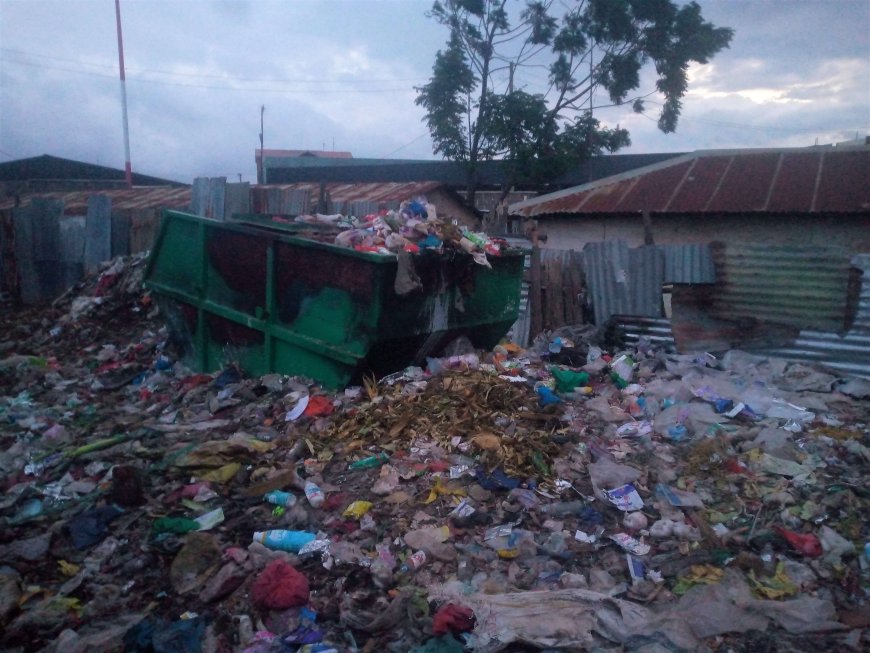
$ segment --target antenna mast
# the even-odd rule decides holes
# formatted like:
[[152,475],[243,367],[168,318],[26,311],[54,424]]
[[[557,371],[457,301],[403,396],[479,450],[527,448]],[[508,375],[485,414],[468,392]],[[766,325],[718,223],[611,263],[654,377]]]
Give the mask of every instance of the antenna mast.
[[122,105],[123,130],[125,153],[125,180],[128,188],[132,188],[132,172],[130,151],[128,119],[125,72],[122,32],[120,9],[120,0],[115,0],[116,18],[119,64]]

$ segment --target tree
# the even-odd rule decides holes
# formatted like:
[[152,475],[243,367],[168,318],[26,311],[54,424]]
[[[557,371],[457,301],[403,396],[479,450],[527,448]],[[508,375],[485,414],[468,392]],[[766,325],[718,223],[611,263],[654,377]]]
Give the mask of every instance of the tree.
[[[634,111],[644,112],[644,98],[657,92],[663,98],[657,126],[665,133],[676,131],[682,99],[688,88],[688,67],[692,62],[705,63],[731,42],[733,30],[706,23],[695,1],[681,7],[671,0],[526,0],[522,4],[505,0],[436,0],[428,16],[450,29],[446,47],[437,53],[429,83],[417,88],[416,105],[423,106],[436,153],[467,164],[468,202],[473,205],[479,161],[504,159],[506,168],[503,197],[518,180],[537,185],[589,157],[618,150],[631,143],[626,129],[604,127],[594,117],[593,98],[605,91],[612,106],[631,102]],[[514,83],[517,71],[547,71],[546,82],[534,93]],[[656,74],[655,89],[642,96],[628,97],[641,86],[641,70],[651,63]],[[559,19],[554,14],[559,7],[568,9]]]

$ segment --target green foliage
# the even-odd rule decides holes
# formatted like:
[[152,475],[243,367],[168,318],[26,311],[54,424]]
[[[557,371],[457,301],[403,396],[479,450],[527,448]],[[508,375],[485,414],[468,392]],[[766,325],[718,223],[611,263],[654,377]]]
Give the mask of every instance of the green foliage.
[[[683,98],[688,88],[688,67],[692,62],[705,63],[730,43],[734,31],[705,22],[695,1],[681,6],[673,0],[515,0],[436,0],[429,16],[449,29],[450,36],[445,49],[437,53],[430,82],[419,88],[416,103],[424,108],[436,151],[449,159],[468,162],[470,191],[474,188],[474,171],[476,162],[500,157],[511,161],[513,179],[536,183],[590,156],[615,151],[631,143],[626,130],[603,128],[590,111],[590,98],[606,96],[615,105],[631,102],[634,111],[644,111],[643,98],[657,91],[663,98],[657,126],[666,133],[676,130]],[[546,69],[548,82],[534,92],[514,81],[517,73]],[[655,71],[655,90],[633,97],[641,85],[641,74],[647,67]]]

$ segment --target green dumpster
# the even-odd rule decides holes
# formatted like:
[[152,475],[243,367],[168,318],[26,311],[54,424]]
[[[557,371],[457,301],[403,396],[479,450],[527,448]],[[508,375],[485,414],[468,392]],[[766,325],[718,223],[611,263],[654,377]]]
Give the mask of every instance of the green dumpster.
[[517,319],[524,258],[520,251],[490,258],[492,269],[474,263],[467,253],[451,250],[443,254],[425,250],[411,257],[423,288],[400,297],[394,289],[398,266],[397,256],[358,252],[332,244],[333,234],[324,234],[307,225],[282,224],[264,216],[241,216],[231,222],[221,222],[174,211],[166,211],[146,270],[145,285],[152,290],[166,316],[172,340],[181,351],[184,361],[196,371],[212,372],[232,362],[253,376],[273,372],[309,377],[334,390],[371,373],[380,376],[420,362],[458,336],[466,335],[477,348],[492,348]]

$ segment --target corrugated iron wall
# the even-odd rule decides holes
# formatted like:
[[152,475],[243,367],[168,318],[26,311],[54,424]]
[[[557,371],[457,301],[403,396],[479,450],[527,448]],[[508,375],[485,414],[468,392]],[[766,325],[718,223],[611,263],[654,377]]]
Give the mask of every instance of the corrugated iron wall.
[[850,257],[846,251],[832,248],[777,246],[714,243],[711,247],[716,268],[717,287],[712,308],[713,314],[723,319],[744,317],[807,329],[830,331],[845,331]]
[[870,335],[870,254],[862,254],[854,257],[852,262],[854,267],[863,271],[861,288],[859,292],[859,300],[853,327],[852,331]]
[[716,279],[716,273],[709,245],[705,244],[687,244],[683,245],[663,245],[658,247],[663,251],[665,264],[664,283],[696,283],[701,284],[714,283]]
[[583,266],[595,317],[596,324],[603,324],[614,315],[628,315],[655,318],[663,317],[662,300],[662,286],[666,283],[712,283],[715,279],[713,260],[707,245],[693,245],[645,246],[629,249],[625,242],[618,240],[587,244],[583,251]]
[[805,361],[821,363],[848,373],[870,378],[870,254],[861,254],[852,259],[853,266],[863,271],[854,320],[849,331],[845,335],[831,332],[808,330],[802,331],[796,341],[788,347],[773,348],[762,350],[764,354]]
[[628,315],[658,318],[663,316],[662,286],[667,283],[713,283],[715,276],[713,259],[708,246],[704,244],[649,246],[630,249],[623,240],[587,243],[582,252],[549,248],[539,250],[542,266],[555,261],[565,266],[579,260],[585,276],[586,287],[593,310],[596,324],[603,324],[614,315]]
[[[581,254],[589,298],[593,305],[596,324],[601,325],[614,316],[630,345],[643,337],[670,350],[676,348],[671,322],[661,314],[662,284],[704,284],[711,301],[709,312],[712,322],[725,325],[720,332],[734,348],[744,348],[755,353],[826,365],[845,373],[870,378],[870,254],[863,254],[850,259],[843,250],[793,247],[769,247],[750,244],[674,245],[629,249],[623,241],[588,243]],[[541,250],[543,260],[571,261],[569,250]],[[861,273],[854,297],[849,298],[849,280],[856,267]],[[739,327],[741,318],[751,318],[754,331]],[[703,343],[693,349],[691,339],[681,343],[685,351],[702,350]],[[848,332],[844,333],[850,309],[854,312]],[[758,332],[770,333],[770,338],[753,337]],[[770,346],[779,338],[782,344]],[[783,334],[792,333],[783,342]]]
[[617,323],[624,335],[627,344],[634,345],[643,337],[653,344],[662,347],[669,352],[675,350],[675,343],[670,320],[666,318],[646,318],[630,316],[616,316]]
[[629,252],[627,244],[623,241],[608,241],[596,243],[587,243],[583,250],[583,267],[596,324],[604,324],[613,314],[634,314],[630,307],[628,290],[629,276]]

